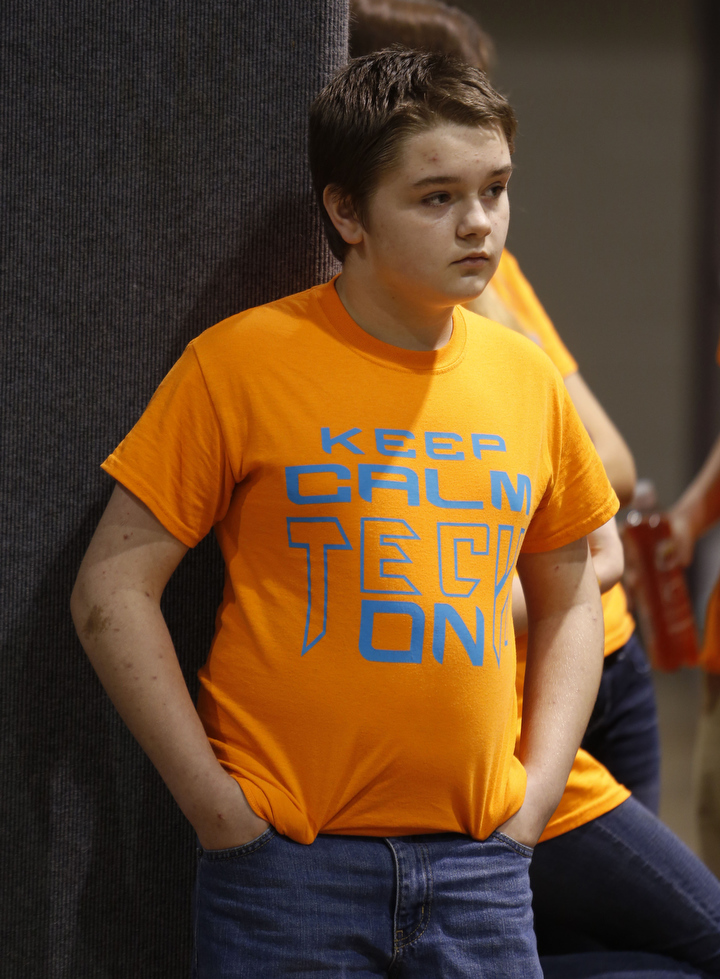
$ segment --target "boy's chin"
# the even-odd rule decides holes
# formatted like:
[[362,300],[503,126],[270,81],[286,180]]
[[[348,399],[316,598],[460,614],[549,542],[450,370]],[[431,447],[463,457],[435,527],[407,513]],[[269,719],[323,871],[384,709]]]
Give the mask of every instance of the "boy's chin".
[[489,283],[489,278],[481,281],[469,281],[465,283],[458,289],[457,294],[454,298],[455,303],[464,303],[472,301],[476,299],[482,294]]
[[492,269],[486,268],[472,275],[464,275],[460,277],[456,284],[458,294],[462,293],[464,297],[458,301],[472,300],[480,296],[489,283],[495,271],[496,264],[494,264]]

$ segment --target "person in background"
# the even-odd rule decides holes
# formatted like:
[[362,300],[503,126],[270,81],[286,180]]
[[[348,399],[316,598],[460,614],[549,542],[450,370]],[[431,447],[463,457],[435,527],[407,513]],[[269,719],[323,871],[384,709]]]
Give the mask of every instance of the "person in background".
[[[694,764],[694,791],[701,850],[704,861],[716,875],[720,876],[720,579],[718,579],[708,602],[700,661],[702,669],[702,704],[698,725]],[[720,520],[720,436],[716,441],[700,471],[669,511],[668,515],[679,560],[683,567],[690,565],[697,540]]]
[[[659,808],[660,782],[660,751],[656,704],[649,663],[628,608],[623,586],[608,579],[613,585],[602,594],[605,631],[605,662],[599,693],[582,747],[604,764],[617,780],[631,791],[634,797],[657,815]],[[475,310],[529,337],[541,346],[561,373],[574,404],[593,441],[622,505],[629,503],[636,483],[634,461],[624,440],[580,374],[577,364],[563,343],[515,259],[506,249],[496,273],[484,294],[469,306]],[[514,614],[517,634],[525,632],[522,593],[518,582],[514,594]]]
[[[619,584],[603,594],[606,635],[604,676],[584,745],[578,753],[561,802],[535,849],[531,867],[536,930],[546,976],[672,975],[693,974],[693,968],[714,976],[720,975],[720,885],[696,857],[656,817],[659,793],[659,740],[650,670]],[[558,368],[582,420],[589,431],[621,503],[629,503],[635,483],[635,467],[627,445],[579,373],[578,368],[513,256],[505,250],[493,279],[470,308],[532,339],[543,348]],[[463,12],[441,3],[400,0],[351,0],[351,55],[357,55],[398,42],[456,55],[484,69],[494,46],[475,21]],[[613,526],[596,533],[593,558],[600,583],[614,583]],[[518,649],[517,696],[522,710],[524,612],[522,595],[515,587],[512,597]],[[656,952],[673,958],[662,966],[642,956]],[[620,961],[597,954],[597,949],[622,949]],[[632,789],[634,798],[618,782]]]
[[[718,967],[716,939],[720,910],[720,886],[699,860],[661,823],[631,798],[613,808],[607,773],[581,749],[571,773],[565,795],[534,852],[531,870],[536,928],[541,954],[587,950],[594,941],[605,947],[663,952],[714,975]],[[520,328],[540,344],[572,386],[579,374],[566,372],[575,365],[536,296],[514,259],[505,252],[499,269],[488,288],[493,287],[489,303],[503,304],[505,324]],[[633,721],[632,676],[625,692],[620,684],[606,693],[613,699],[625,694],[626,728]],[[602,587],[608,554],[612,555],[612,547],[600,544],[595,567]],[[518,697],[521,712],[524,635],[518,635]],[[650,964],[626,960],[622,966],[645,976]],[[575,975],[572,971],[555,973],[562,959],[554,959],[552,968],[543,957],[546,975]],[[562,965],[563,970],[589,966],[574,956]],[[616,588],[603,595],[606,619],[609,600]],[[588,734],[582,744],[590,750]],[[609,678],[605,669],[602,684]],[[502,311],[495,305],[495,316]]]

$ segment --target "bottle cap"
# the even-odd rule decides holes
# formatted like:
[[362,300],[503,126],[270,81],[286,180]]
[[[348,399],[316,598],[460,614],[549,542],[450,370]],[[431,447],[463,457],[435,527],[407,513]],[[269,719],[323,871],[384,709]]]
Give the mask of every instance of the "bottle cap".
[[636,484],[635,491],[631,505],[635,509],[648,511],[657,508],[658,504],[657,494],[654,483],[651,480],[643,478],[638,480]]

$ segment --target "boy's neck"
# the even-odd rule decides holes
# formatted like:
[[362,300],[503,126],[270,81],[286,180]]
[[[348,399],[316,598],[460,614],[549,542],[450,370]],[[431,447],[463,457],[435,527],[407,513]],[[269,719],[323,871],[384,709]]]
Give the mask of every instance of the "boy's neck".
[[345,309],[358,326],[376,339],[399,348],[418,351],[428,351],[442,348],[450,341],[453,329],[452,313],[454,306],[430,308],[408,302],[402,294],[396,295],[373,282],[372,289],[349,269],[345,268],[334,284]]

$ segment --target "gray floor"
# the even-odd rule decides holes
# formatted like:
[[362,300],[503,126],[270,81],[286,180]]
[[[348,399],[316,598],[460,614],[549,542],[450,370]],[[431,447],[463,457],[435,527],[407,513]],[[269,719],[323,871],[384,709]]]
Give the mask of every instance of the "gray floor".
[[699,707],[700,678],[697,670],[684,669],[674,673],[662,673],[655,670],[654,679],[658,705],[662,751],[662,789],[660,815],[663,821],[692,849],[697,853],[697,834],[692,806],[692,756],[695,731]]

